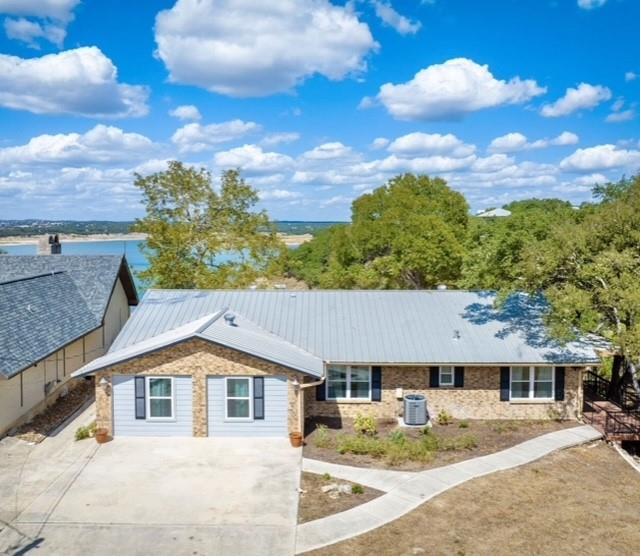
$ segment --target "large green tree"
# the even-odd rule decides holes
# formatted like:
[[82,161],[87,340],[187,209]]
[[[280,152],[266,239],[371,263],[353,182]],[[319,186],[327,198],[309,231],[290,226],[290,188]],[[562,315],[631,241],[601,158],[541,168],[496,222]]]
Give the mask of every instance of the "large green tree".
[[135,184],[142,192],[146,210],[145,217],[136,221],[132,229],[148,234],[145,250],[149,268],[139,274],[141,278],[160,288],[214,288],[246,286],[266,271],[282,247],[266,213],[253,210],[258,198],[256,191],[242,179],[238,171],[230,170],[223,172],[219,189],[214,189],[210,172],[203,168],[197,169],[172,160],[167,170],[147,176],[136,175]]

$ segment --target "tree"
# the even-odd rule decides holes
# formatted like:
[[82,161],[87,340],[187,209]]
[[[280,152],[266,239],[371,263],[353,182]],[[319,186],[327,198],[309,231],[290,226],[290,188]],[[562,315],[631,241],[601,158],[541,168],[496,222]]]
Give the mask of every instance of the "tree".
[[[432,288],[441,283],[454,284],[460,278],[468,217],[468,205],[462,195],[450,189],[443,179],[405,174],[392,179],[385,185],[356,199],[352,206],[352,223],[321,234],[293,255],[290,271],[302,279],[312,280],[311,285],[325,287],[382,289],[389,288],[412,289]],[[314,268],[310,273],[300,268]]]
[[576,223],[569,220],[559,222],[545,240],[524,249],[522,271],[528,290],[544,292],[551,305],[549,320],[553,334],[562,338],[572,338],[577,332],[594,333],[609,339],[618,351],[618,357],[614,360],[612,380],[615,385],[626,376],[640,395],[638,380],[638,364],[640,360],[640,289],[638,285],[640,274],[640,175],[630,180],[624,179],[616,184],[608,184],[598,191],[609,191],[603,202],[587,211],[584,219]]
[[146,216],[136,221],[132,229],[148,234],[145,251],[149,264],[148,269],[140,273],[140,277],[161,288],[207,288],[240,287],[248,285],[259,275],[268,271],[269,265],[283,247],[265,212],[251,211],[258,200],[257,193],[241,177],[237,170],[229,170],[222,173],[220,191],[213,190],[210,172],[205,169],[196,169],[172,160],[167,170],[144,177],[136,173],[135,186],[141,189],[146,207]]

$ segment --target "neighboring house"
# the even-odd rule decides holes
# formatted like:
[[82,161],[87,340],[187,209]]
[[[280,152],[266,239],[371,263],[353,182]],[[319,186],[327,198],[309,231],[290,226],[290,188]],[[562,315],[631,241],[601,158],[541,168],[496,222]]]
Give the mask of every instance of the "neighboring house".
[[74,256],[56,255],[16,256],[2,255],[0,259],[0,436],[12,428],[28,420],[67,390],[72,373],[90,361],[104,354],[120,331],[129,316],[129,306],[138,304],[137,293],[125,259],[120,256]]
[[543,302],[524,295],[514,295],[499,309],[494,308],[494,293],[458,291],[237,291],[149,290],[105,357],[98,358],[78,371],[77,376],[96,374],[97,423],[116,436],[140,435],[227,436],[285,435],[302,429],[303,416],[352,417],[360,412],[389,420],[401,415],[403,394],[418,392],[426,395],[431,415],[443,409],[462,419],[543,419],[557,416],[576,418],[581,410],[583,368],[600,364],[596,343],[583,339],[562,346],[549,338],[542,323]]
[[511,216],[511,212],[505,209],[501,208],[497,208],[488,210],[478,214],[476,216],[480,218],[499,218]]

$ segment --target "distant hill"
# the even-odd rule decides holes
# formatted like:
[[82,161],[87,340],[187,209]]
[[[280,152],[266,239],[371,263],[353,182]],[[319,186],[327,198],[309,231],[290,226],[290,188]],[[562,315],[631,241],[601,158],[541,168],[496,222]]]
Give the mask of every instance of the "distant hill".
[[[133,223],[132,221],[100,221],[94,220],[84,221],[27,219],[25,220],[0,220],[0,237],[19,237],[39,235],[51,233],[85,235],[98,234],[121,234],[128,233]],[[336,222],[279,221],[275,223],[279,232],[290,235],[313,234],[320,230],[341,223]]]

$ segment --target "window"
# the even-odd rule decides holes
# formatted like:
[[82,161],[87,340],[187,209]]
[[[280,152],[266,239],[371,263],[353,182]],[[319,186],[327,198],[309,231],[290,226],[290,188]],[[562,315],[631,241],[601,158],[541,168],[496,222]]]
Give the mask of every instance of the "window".
[[252,420],[252,379],[248,377],[225,377],[226,412],[226,419],[237,420]]
[[554,391],[554,367],[534,367],[520,366],[511,368],[511,376],[510,395],[511,399],[541,399],[548,400],[553,399]]
[[326,398],[331,400],[350,399],[354,399],[371,400],[371,368],[367,366],[332,366],[327,368],[326,394]]
[[451,366],[441,366],[439,369],[439,385],[444,387],[449,386],[454,386],[454,368]]
[[148,419],[174,419],[174,399],[173,395],[174,389],[173,377],[147,377],[147,411]]

